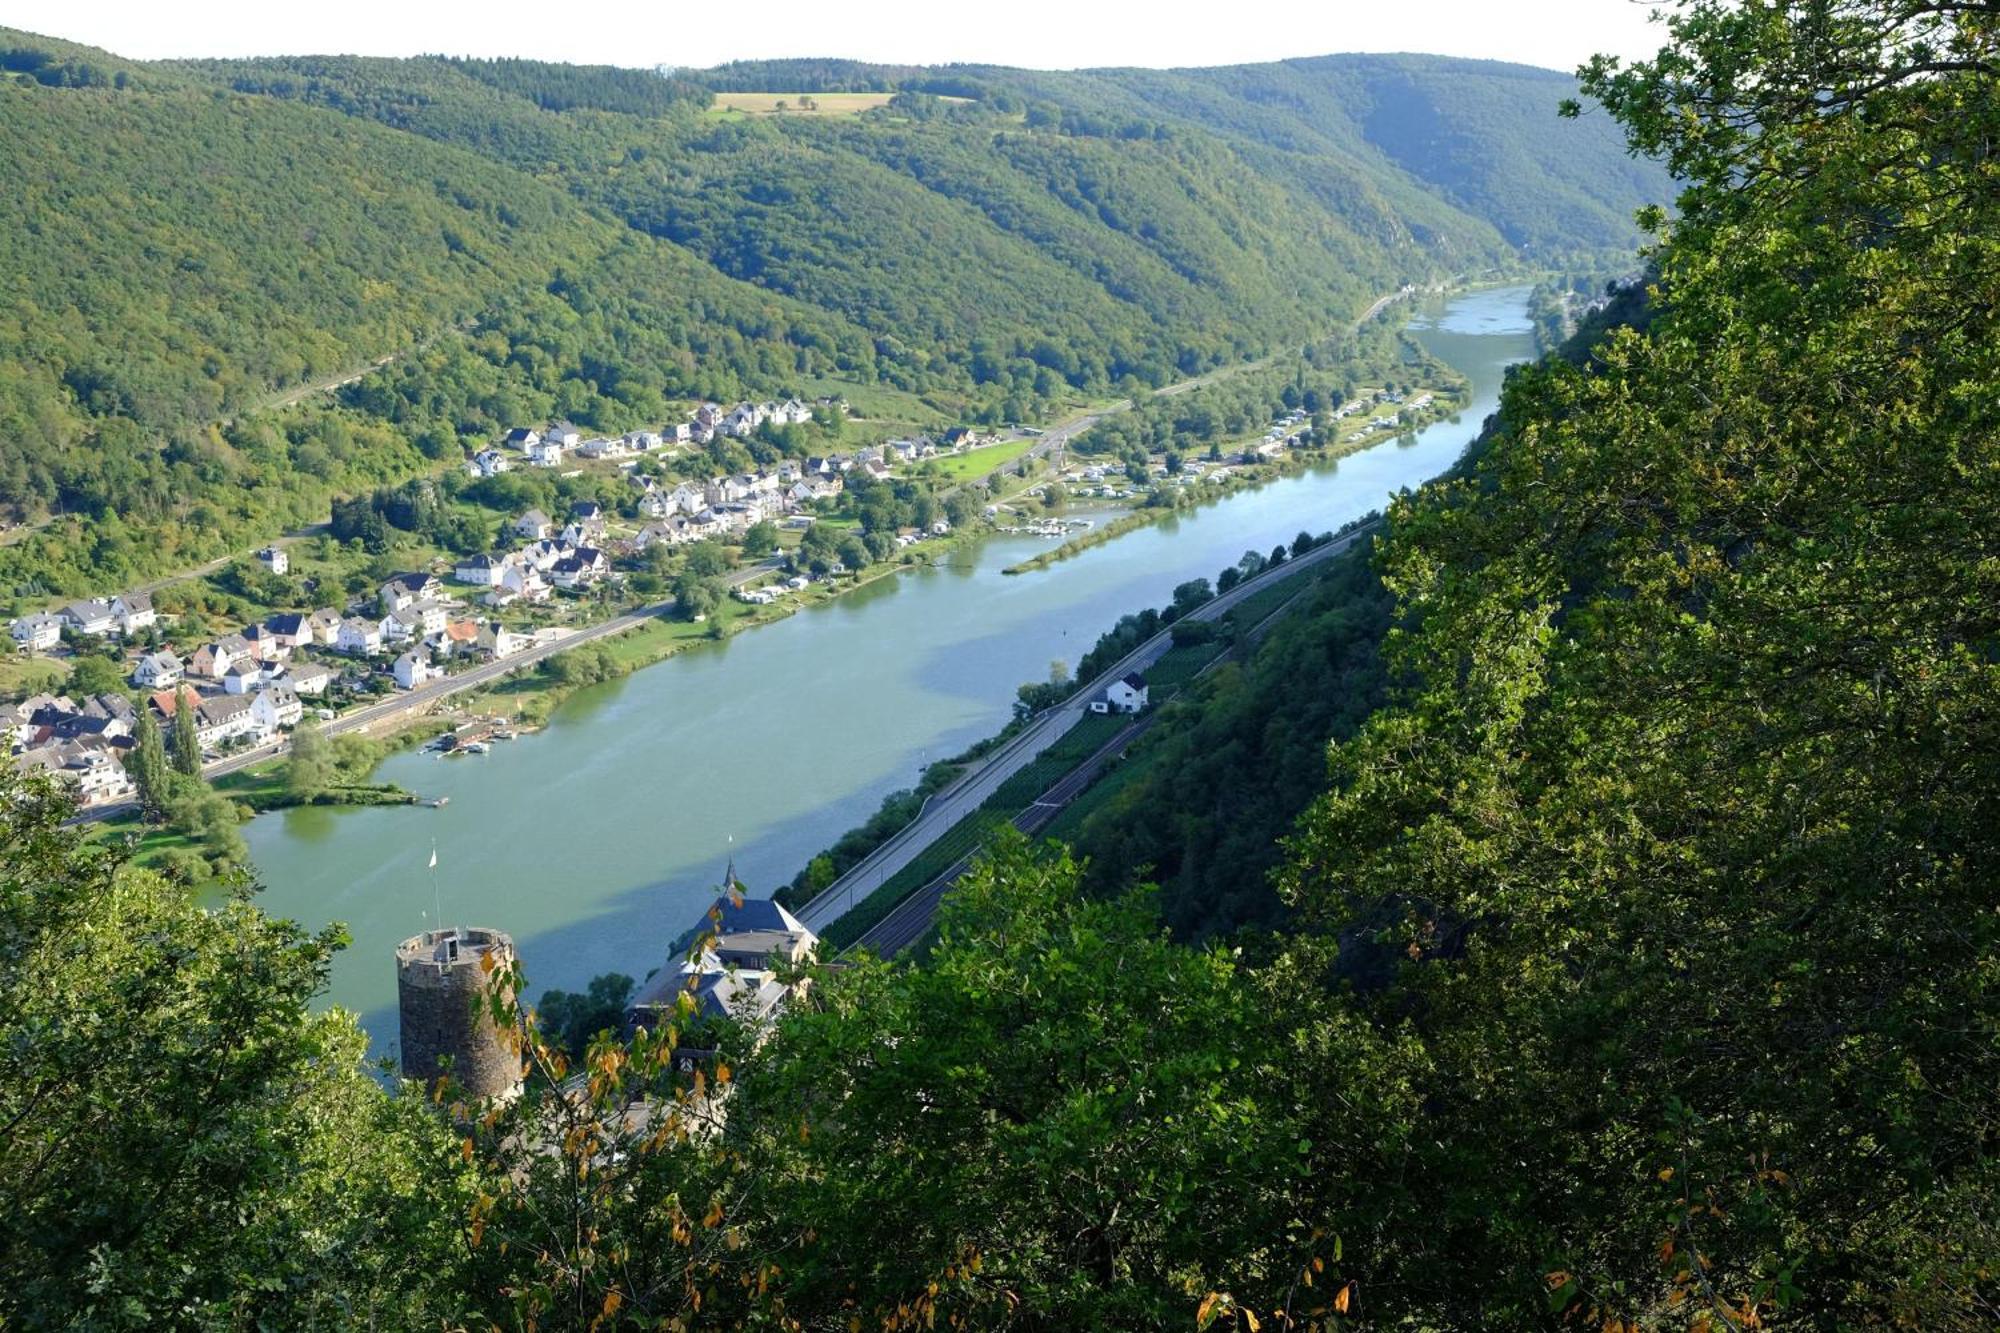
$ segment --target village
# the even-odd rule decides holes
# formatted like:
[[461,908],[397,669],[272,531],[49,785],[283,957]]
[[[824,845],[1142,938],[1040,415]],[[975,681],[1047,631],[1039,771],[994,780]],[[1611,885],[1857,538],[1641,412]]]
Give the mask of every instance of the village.
[[[629,465],[646,455],[812,420],[814,408],[796,401],[701,405],[684,422],[614,437],[586,437],[569,422],[515,429],[465,462],[469,477],[494,477],[518,467],[555,469],[586,460],[630,471],[631,520],[614,531],[604,503],[579,500],[558,518],[531,506],[507,523],[513,545],[399,573],[339,604],[275,613],[226,633],[186,637],[160,615],[149,592],[131,591],[75,601],[13,619],[8,629],[17,654],[58,659],[81,652],[116,654],[128,689],[41,691],[0,707],[0,740],[22,770],[48,773],[68,782],[86,810],[121,806],[137,795],[124,764],[143,706],[169,736],[184,714],[191,719],[205,763],[266,745],[306,720],[333,721],[345,706],[404,692],[481,663],[498,662],[569,636],[573,629],[528,623],[522,614],[559,598],[584,599],[607,583],[621,582],[651,548],[738,542],[759,523],[804,528],[857,477],[886,482],[896,466],[974,447],[991,439],[968,427],[946,432],[943,444],[924,436],[778,462],[766,469],[673,483]],[[736,587],[740,599],[760,604],[847,570],[836,560],[796,571],[769,588]],[[276,577],[291,572],[292,557],[281,543],[254,552],[256,565]],[[951,531],[948,521],[936,517],[926,531],[898,534],[898,547]],[[839,413],[845,405],[829,400],[818,408]]]

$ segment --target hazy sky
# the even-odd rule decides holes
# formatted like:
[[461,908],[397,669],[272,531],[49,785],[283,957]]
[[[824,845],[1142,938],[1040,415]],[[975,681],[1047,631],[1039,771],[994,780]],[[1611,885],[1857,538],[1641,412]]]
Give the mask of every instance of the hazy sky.
[[585,63],[705,66],[732,59],[827,55],[896,63],[984,62],[1039,67],[1218,64],[1347,51],[1417,51],[1497,58],[1569,70],[1598,50],[1629,57],[1651,53],[1659,32],[1645,19],[1658,5],[1632,0],[1213,0],[1203,3],[1072,0],[1011,0],[989,5],[957,0],[658,0],[651,4],[606,0],[357,0],[307,5],[287,0],[0,0],[0,23],[95,45],[135,58],[319,53],[509,55]]

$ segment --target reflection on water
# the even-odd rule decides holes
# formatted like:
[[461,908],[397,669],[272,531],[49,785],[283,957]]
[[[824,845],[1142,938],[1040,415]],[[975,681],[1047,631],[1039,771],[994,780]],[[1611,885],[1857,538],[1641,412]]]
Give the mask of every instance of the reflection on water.
[[1001,570],[1052,544],[1045,539],[1000,535],[936,568],[906,574],[571,697],[541,734],[498,745],[486,756],[445,759],[411,752],[391,757],[378,775],[427,796],[450,796],[447,808],[300,809],[255,820],[246,832],[264,883],[263,907],[311,925],[346,921],[355,945],[336,962],[330,999],[361,1011],[378,1039],[393,1040],[393,943],[426,926],[433,896],[426,862],[436,842],[438,895],[448,920],[494,926],[513,933],[533,987],[575,988],[611,969],[642,977],[699,910],[731,856],[751,889],[769,891],[931,761],[953,753],[1004,723],[1019,683],[1046,677],[1052,659],[1073,664],[1122,613],[1168,601],[1173,586],[1308,531],[1332,530],[1450,466],[1495,404],[1504,365],[1532,354],[1524,288],[1472,293],[1421,317],[1420,337],[1473,382],[1475,400],[1459,418],[1125,535],[1041,572],[1007,577]]

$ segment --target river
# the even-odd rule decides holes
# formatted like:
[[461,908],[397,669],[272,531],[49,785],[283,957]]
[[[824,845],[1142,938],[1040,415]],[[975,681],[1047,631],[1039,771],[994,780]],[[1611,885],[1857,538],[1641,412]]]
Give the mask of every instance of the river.
[[578,990],[595,974],[617,970],[642,978],[712,896],[730,858],[752,892],[771,890],[933,760],[955,753],[1004,724],[1019,683],[1045,678],[1054,659],[1073,664],[1121,614],[1168,601],[1172,587],[1307,531],[1330,531],[1451,466],[1495,406],[1505,366],[1534,354],[1524,286],[1467,293],[1419,313],[1411,327],[1430,349],[1472,381],[1473,401],[1459,417],[1120,537],[1039,572],[1007,577],[1001,570],[1055,543],[1043,538],[996,536],[939,567],[905,574],[570,697],[541,732],[462,759],[406,751],[385,761],[377,776],[428,796],[449,796],[448,807],[303,808],[260,817],[245,829],[267,912],[307,923],[346,922],[354,946],[336,959],[328,999],[360,1013],[380,1052],[394,1047],[394,944],[427,926],[435,895],[446,921],[503,928],[514,936],[534,996],[550,986]]

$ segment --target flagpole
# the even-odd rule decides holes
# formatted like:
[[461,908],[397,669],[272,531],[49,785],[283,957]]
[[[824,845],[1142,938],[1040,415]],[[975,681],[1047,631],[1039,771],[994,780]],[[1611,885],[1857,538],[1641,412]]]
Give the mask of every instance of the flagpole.
[[435,840],[434,838],[429,861],[429,869],[433,890],[435,919],[439,930],[443,930],[443,920],[441,908],[441,899],[436,872],[438,860]]

